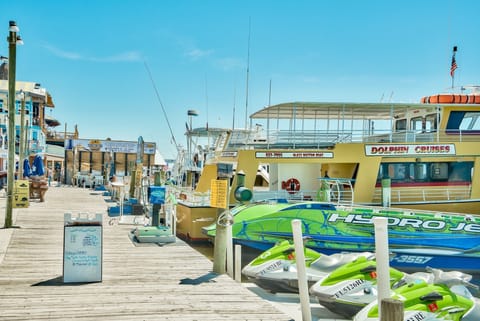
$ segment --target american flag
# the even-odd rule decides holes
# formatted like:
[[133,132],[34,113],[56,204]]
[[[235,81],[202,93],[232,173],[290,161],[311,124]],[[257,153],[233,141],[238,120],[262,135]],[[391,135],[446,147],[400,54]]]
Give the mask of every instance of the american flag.
[[455,55],[454,57],[453,55],[452,60],[450,72],[451,77],[454,77],[454,73],[457,68],[457,64],[455,59]]
[[452,78],[454,77],[454,73],[457,68],[457,64],[455,58],[455,54],[457,50],[457,49],[456,45],[453,49],[452,61],[451,63],[450,74]]

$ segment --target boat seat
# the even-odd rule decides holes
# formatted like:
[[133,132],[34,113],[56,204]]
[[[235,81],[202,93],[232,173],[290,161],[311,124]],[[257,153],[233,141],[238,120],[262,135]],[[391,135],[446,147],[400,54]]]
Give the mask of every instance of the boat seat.
[[364,256],[368,258],[374,254],[370,252],[361,252],[357,253],[351,252],[353,253],[337,253],[330,255],[321,255],[318,259],[311,263],[310,267],[317,268],[329,272],[339,267],[340,266],[353,261],[359,257]]

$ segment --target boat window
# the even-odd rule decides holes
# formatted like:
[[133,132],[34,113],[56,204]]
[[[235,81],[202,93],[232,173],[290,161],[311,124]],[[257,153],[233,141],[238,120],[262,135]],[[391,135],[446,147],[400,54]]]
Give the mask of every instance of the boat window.
[[381,180],[385,178],[391,178],[392,182],[396,184],[409,183],[415,183],[413,182],[423,183],[443,181],[448,182],[464,182],[471,183],[474,163],[470,161],[462,162],[436,162],[432,163],[428,162],[417,162],[395,163],[384,163],[380,166],[377,178],[377,187],[381,185]]
[[480,123],[479,119],[480,115],[480,112],[468,112],[466,113],[465,113],[463,118],[460,124],[460,129],[463,130],[480,130]]
[[448,163],[432,163],[430,167],[430,176],[432,180],[447,180],[448,178]]
[[425,116],[425,132],[435,132],[437,128],[437,114],[430,114]]
[[389,164],[388,168],[388,172],[391,179],[394,180],[400,180],[405,181],[408,176],[408,169],[406,164],[402,163],[396,163],[392,164]]
[[478,120],[480,117],[480,111],[452,111],[449,116],[447,124],[447,131],[451,132],[458,130],[466,131],[473,130],[480,130],[480,121]]
[[417,132],[421,132],[424,131],[423,124],[423,118],[421,117],[415,117],[410,120],[410,130]]
[[407,120],[405,119],[398,119],[400,120],[396,120],[395,125],[396,131],[405,131],[406,129]]
[[423,163],[418,163],[414,164],[414,177],[415,181],[423,181],[427,180],[428,176],[427,171],[427,164]]
[[473,162],[452,162],[450,164],[448,181],[455,182],[471,182],[473,167]]

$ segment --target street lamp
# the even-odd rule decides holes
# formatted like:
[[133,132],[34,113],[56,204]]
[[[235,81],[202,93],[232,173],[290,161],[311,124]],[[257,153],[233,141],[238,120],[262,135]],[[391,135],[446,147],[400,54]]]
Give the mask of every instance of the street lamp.
[[15,80],[16,72],[16,45],[22,45],[23,43],[22,39],[17,34],[19,31],[15,21],[9,21],[9,35],[7,39],[9,44],[8,71],[8,120],[9,124],[7,138],[8,136],[8,157],[7,180],[7,196],[5,220],[4,228],[12,228],[12,223],[13,190],[14,182],[15,156],[15,92],[16,78]]

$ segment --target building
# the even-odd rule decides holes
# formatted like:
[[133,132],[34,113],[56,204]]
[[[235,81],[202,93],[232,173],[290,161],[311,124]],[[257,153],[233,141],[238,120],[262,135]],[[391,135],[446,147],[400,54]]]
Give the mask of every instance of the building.
[[[18,154],[20,149],[21,116],[22,104],[24,111],[24,119],[25,147],[25,155],[29,156],[31,161],[36,154],[41,154],[46,162],[47,136],[47,125],[45,121],[45,109],[55,107],[51,96],[47,90],[38,83],[17,81],[16,86],[15,113],[15,128],[16,154]],[[8,155],[7,149],[8,145],[7,129],[8,125],[8,80],[4,79],[0,79],[0,177],[5,178],[7,170],[6,170]],[[5,68],[0,66],[1,71]]]
[[143,168],[147,170],[145,174],[149,175],[151,170],[156,165],[155,160],[156,144],[152,142],[128,141],[118,141],[109,139],[105,140],[91,139],[67,139],[65,142],[65,162],[66,174],[64,177],[64,184],[81,185],[85,182],[89,185],[93,179],[92,177],[103,177],[103,182],[114,177],[121,178],[131,175],[136,168],[136,163],[142,163]]

